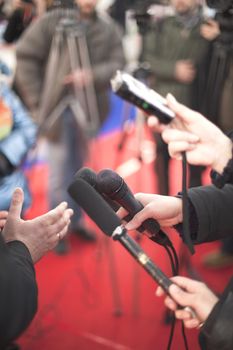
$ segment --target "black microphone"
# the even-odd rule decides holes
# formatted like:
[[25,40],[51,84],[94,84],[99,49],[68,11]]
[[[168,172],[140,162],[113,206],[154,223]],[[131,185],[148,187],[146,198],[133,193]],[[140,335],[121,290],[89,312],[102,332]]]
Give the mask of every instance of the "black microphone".
[[[77,171],[74,177],[74,179],[76,179],[80,178],[87,182],[90,185],[98,192],[101,194],[101,195],[110,206],[115,212],[120,208],[120,205],[118,204],[103,193],[98,189],[97,180],[97,174],[91,169],[87,167],[83,167]],[[131,216],[130,220],[132,218]]]
[[74,179],[76,179],[80,178],[89,183],[92,187],[96,189],[97,185],[97,174],[91,168],[85,167],[83,167],[77,171],[74,177]]
[[[87,167],[83,167],[77,171],[74,177],[74,179],[76,179],[80,178],[87,182],[88,183],[101,195],[114,211],[116,213],[121,206],[116,202],[107,196],[106,194],[102,193],[98,186],[97,179],[97,174],[91,169]],[[133,217],[134,216],[129,214],[122,219],[128,222],[133,218]],[[142,233],[144,230],[144,228],[140,227],[136,230]]]
[[112,208],[108,205],[98,192],[89,184],[84,180],[80,178],[76,178],[72,184],[68,187],[68,192],[75,201],[88,215],[106,235],[120,242],[125,248],[159,285],[168,293],[168,289],[172,282],[153,262],[145,252],[141,248],[127,233],[126,229],[121,224],[121,220],[115,213]]
[[[128,211],[131,216],[133,216],[137,213],[143,209],[143,205],[135,198],[132,192],[121,176],[112,170],[110,169],[104,169],[98,173],[97,178],[97,185],[99,190],[111,199],[118,203]],[[147,231],[147,235],[150,239],[159,244],[164,246],[165,245],[171,246],[172,244],[169,238],[164,232],[160,230],[160,226],[158,222],[154,219],[151,218],[144,221],[141,226],[142,230],[139,230],[140,232]]]
[[[101,195],[114,211],[117,212],[118,210],[121,206],[115,201],[110,198],[104,193],[102,193],[102,192],[98,185],[97,180],[97,176],[96,172],[92,169],[87,167],[83,167],[77,171],[74,177],[74,179],[76,179],[80,178],[87,182],[88,183]],[[128,222],[135,216],[129,213],[129,214],[122,219]],[[142,233],[145,231],[145,228],[142,225],[136,230]]]
[[[80,178],[76,178],[71,184],[68,189],[68,192],[74,200],[88,215],[106,235],[120,242],[124,247],[158,284],[163,288],[165,292],[169,295],[169,286],[173,283],[160,269],[141,248],[127,233],[127,231],[121,223],[119,218],[113,210],[93,187],[84,180]],[[190,306],[182,307],[178,307],[190,312],[192,318],[197,318],[197,317],[194,311]]]

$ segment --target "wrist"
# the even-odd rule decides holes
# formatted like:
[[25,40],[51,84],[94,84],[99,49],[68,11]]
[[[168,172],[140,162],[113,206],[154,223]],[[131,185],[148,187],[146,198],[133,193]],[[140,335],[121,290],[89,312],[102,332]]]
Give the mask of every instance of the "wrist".
[[232,157],[232,141],[228,137],[224,135],[224,137],[219,145],[218,149],[216,152],[216,154],[214,162],[212,164],[212,169],[221,175],[223,173],[224,169],[225,168]]
[[228,149],[227,154],[219,164],[212,169],[210,174],[212,182],[216,187],[221,188],[227,183],[229,183],[233,184],[233,150],[231,141],[230,140],[229,150],[231,146],[231,152],[230,154]]

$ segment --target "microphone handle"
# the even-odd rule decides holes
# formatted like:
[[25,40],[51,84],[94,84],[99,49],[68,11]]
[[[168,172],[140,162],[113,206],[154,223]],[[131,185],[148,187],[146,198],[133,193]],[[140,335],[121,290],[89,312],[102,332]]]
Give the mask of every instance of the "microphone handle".
[[165,292],[169,294],[168,290],[172,282],[154,263],[150,258],[135,241],[134,239],[133,239],[127,234],[125,229],[121,227],[117,227],[112,236],[114,240],[118,240],[135,259],[148,273],[164,290]]
[[[169,288],[173,282],[161,271],[159,267],[155,265],[153,261],[150,258],[132,238],[126,233],[126,229],[122,226],[118,226],[113,233],[112,236],[113,239],[119,241],[125,248],[135,259],[147,272],[163,289],[170,296]],[[195,312],[191,307],[187,306],[184,307],[179,305],[178,304],[178,308],[185,310],[190,313],[192,318],[198,318]]]

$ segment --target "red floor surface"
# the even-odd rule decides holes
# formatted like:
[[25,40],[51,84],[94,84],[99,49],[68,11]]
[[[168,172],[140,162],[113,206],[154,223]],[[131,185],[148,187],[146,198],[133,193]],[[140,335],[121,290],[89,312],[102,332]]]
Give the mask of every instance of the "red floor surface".
[[[70,237],[70,253],[65,256],[57,256],[52,252],[42,259],[36,266],[36,270],[39,289],[39,307],[37,315],[29,328],[19,340],[22,350],[106,350],[110,349],[125,350],[165,350],[167,345],[170,327],[164,324],[165,312],[162,299],[155,297],[156,284],[147,274],[119,244],[104,236],[98,229],[98,242],[94,244],[83,243],[73,236]],[[142,191],[147,192],[156,192],[156,182],[153,171],[153,146],[148,135],[144,135],[142,156],[143,162],[138,162],[137,141],[134,134],[127,138],[123,151],[118,152],[117,147],[120,135],[116,133],[109,136],[103,137],[95,142],[90,153],[90,160],[88,165],[97,171],[108,167],[119,170],[125,174],[126,181],[134,192]],[[221,270],[209,270],[203,267],[201,260],[203,254],[218,246],[217,242],[196,247],[196,253],[191,259],[192,272],[196,274],[218,292],[223,289],[233,272],[233,268]],[[34,195],[34,203],[28,215],[32,216],[40,214],[47,209],[46,195],[47,171],[45,164],[34,167],[34,172],[29,174],[31,185]],[[155,262],[166,274],[171,275],[169,263],[166,253],[163,248],[143,237],[141,241],[142,246]],[[180,164],[172,161],[171,168],[172,178],[171,191],[174,195],[181,187],[181,175]],[[177,322],[172,349],[177,350],[185,349],[181,335],[181,325]],[[195,350],[199,349],[196,330],[190,331],[186,330],[190,350]],[[179,252],[181,243],[175,232],[171,232],[173,243]],[[123,168],[118,167],[123,164]]]

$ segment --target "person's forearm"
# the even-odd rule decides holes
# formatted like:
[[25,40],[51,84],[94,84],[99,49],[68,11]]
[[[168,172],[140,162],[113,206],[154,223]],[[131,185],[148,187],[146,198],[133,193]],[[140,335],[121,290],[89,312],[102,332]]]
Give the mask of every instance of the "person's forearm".
[[35,278],[35,272],[29,251],[23,243],[16,241],[6,244],[5,249],[1,249],[0,255],[1,265],[0,274],[1,292],[0,307],[1,311],[0,320],[0,345],[3,346],[20,335],[24,331],[31,321],[35,314],[37,309],[37,286]]
[[227,137],[223,138],[222,137],[222,141],[218,146],[221,151],[221,152],[215,161],[212,165],[213,170],[217,171],[220,174],[222,174],[224,169],[227,165],[229,161],[232,157],[232,140]]
[[226,185],[223,189],[219,189],[214,186],[204,186],[193,188],[188,191],[188,195],[191,202],[194,207],[198,222],[198,229],[195,242],[197,244],[217,240],[224,238],[228,236],[232,236],[233,218],[232,214],[233,200],[233,185]]

